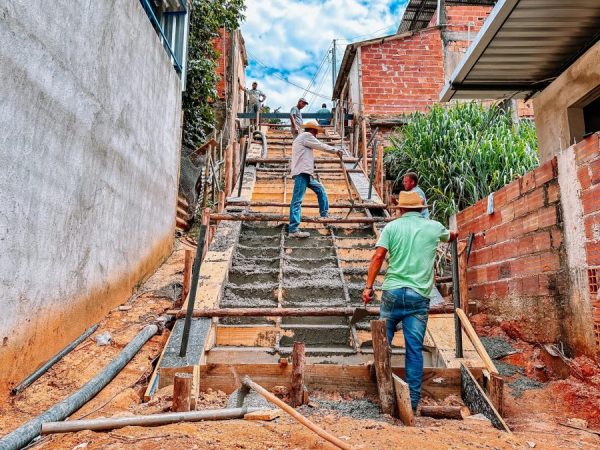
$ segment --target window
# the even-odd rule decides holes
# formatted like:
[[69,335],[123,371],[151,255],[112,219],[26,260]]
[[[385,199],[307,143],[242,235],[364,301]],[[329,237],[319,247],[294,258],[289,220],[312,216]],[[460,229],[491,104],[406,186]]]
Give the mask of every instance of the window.
[[139,0],[142,5],[161,41],[175,69],[180,76],[182,81],[182,90],[185,90],[187,45],[189,25],[189,18],[187,0]]
[[586,135],[595,132],[600,131],[600,86],[593,89],[582,98],[567,109],[570,135],[570,143],[580,142]]
[[583,108],[584,124],[585,134],[594,133],[592,132],[600,131],[600,98],[598,98]]

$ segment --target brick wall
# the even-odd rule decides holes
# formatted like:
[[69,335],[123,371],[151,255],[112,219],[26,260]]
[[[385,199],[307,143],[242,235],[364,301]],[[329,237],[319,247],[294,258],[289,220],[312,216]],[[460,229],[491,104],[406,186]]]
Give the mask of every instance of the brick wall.
[[362,77],[362,88],[364,104],[364,113],[369,114],[400,114],[411,113],[415,111],[426,111],[428,107],[437,101],[444,82],[443,69],[441,31],[437,28],[429,28],[417,32],[410,36],[381,43],[376,43],[361,47]]
[[494,214],[487,215],[487,197],[457,215],[457,223],[461,239],[466,240],[470,232],[476,234],[468,266],[469,299],[477,302],[479,310],[488,314],[493,318],[501,318],[504,326],[523,338],[531,341],[550,342],[557,340],[561,332],[561,310],[559,298],[563,270],[561,266],[562,238],[559,188],[558,184],[556,158],[507,185],[494,194]]
[[600,146],[599,133],[595,133],[573,147],[577,169],[577,176],[581,186],[580,198],[582,207],[585,232],[585,249],[587,266],[587,282],[592,308],[593,322],[596,344],[600,349],[600,299],[599,295],[600,273]]
[[219,55],[217,62],[216,72],[219,77],[216,88],[219,99],[224,100],[226,93],[226,76],[228,65],[228,56],[230,45],[230,34],[223,29],[219,30],[219,36],[213,40],[213,46]]
[[446,20],[447,30],[452,31],[460,31],[469,32],[470,28],[471,38],[473,40],[479,31],[493,8],[492,6],[464,5],[446,5]]

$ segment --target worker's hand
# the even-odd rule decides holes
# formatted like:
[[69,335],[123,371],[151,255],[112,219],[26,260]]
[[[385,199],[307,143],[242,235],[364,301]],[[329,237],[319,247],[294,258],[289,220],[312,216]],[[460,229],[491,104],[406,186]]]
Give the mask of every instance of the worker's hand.
[[338,149],[337,152],[336,152],[339,158],[343,158],[344,154],[343,150],[342,149]]
[[449,242],[452,242],[458,238],[458,231],[452,230],[451,229],[450,234]]
[[372,288],[365,288],[363,291],[362,295],[362,299],[365,306],[369,304],[374,298],[374,289]]

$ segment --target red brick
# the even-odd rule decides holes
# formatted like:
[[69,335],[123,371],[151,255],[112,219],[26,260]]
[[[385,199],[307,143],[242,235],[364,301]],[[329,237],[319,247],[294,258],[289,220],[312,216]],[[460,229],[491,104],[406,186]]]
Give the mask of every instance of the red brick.
[[596,184],[600,183],[600,158],[593,161],[589,164],[590,169],[591,181],[592,184]]
[[589,242],[589,240],[586,244],[587,263],[591,266],[596,265],[600,265],[600,242]]
[[535,178],[536,186],[540,186],[552,180],[556,177],[555,170],[554,171],[556,157],[554,157],[553,160],[550,160],[534,170],[534,174]]
[[563,236],[562,231],[556,228],[554,228],[550,230],[551,236],[551,242],[552,248],[557,249],[562,245]]
[[499,189],[494,195],[494,207],[495,211],[499,210],[506,205],[506,190]]
[[585,190],[589,188],[592,184],[589,165],[584,165],[580,167],[577,169],[578,179],[583,190]]
[[558,183],[551,183],[546,186],[547,198],[547,203],[549,204],[558,202],[560,198],[560,191]]
[[589,214],[600,210],[600,184],[593,187],[584,191],[582,195],[581,200],[583,207],[584,214]]
[[544,206],[545,202],[545,194],[543,188],[539,188],[525,195],[518,199],[513,203],[514,209],[514,217],[519,217],[536,210]]
[[535,175],[533,171],[525,174],[520,178],[520,190],[521,194],[523,194],[535,189],[536,186]]

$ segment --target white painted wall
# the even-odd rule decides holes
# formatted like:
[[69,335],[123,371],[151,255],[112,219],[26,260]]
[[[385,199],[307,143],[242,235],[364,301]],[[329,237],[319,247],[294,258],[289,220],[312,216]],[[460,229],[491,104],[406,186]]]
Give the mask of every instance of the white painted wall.
[[52,2],[9,0],[0,3],[0,221],[0,384],[16,382],[102,317],[110,309],[127,298],[138,281],[149,272],[169,253],[174,229],[180,147],[181,96],[180,81],[138,0],[73,1],[59,0]]

